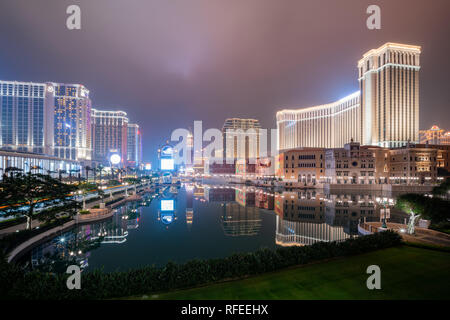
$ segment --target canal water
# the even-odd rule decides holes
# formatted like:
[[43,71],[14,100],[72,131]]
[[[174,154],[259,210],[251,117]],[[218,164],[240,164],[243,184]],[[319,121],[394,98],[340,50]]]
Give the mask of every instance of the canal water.
[[[189,260],[224,257],[240,252],[250,252],[263,248],[275,248],[280,246],[307,245],[320,241],[339,241],[358,236],[358,224],[360,220],[379,221],[383,217],[385,205],[394,200],[372,192],[364,193],[327,193],[322,190],[297,190],[277,192],[273,190],[233,185],[208,185],[186,184],[179,187],[162,188],[154,194],[146,194],[143,200],[138,202],[130,202],[117,209],[113,217],[99,222],[80,225],[72,229],[61,233],[52,239],[36,246],[24,254],[18,261],[24,268],[63,272],[69,264],[78,264],[85,270],[102,269],[106,271],[126,270],[152,264],[160,267],[170,261],[181,263]],[[388,221],[404,222],[406,215],[391,209],[387,212]]]

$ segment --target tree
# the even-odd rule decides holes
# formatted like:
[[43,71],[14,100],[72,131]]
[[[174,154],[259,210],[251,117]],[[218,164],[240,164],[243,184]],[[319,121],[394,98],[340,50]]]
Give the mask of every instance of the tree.
[[433,188],[432,192],[433,196],[444,197],[448,198],[448,194],[450,190],[450,179],[446,179],[445,181],[440,184],[440,185]]
[[[0,211],[5,216],[25,216],[27,219],[27,229],[31,229],[32,221],[35,216],[43,221],[52,220],[56,218],[62,212],[70,216],[76,215],[79,205],[72,193],[77,190],[76,186],[69,185],[51,177],[51,176],[38,173],[27,173],[17,172],[16,174],[4,177],[0,184],[0,196],[3,206]],[[36,211],[37,204],[42,204],[44,209]]]
[[450,201],[436,197],[431,198],[422,194],[402,194],[397,199],[396,207],[406,213],[412,214],[410,213],[418,214],[422,217],[426,219],[431,220],[432,224],[436,224],[447,221],[450,217]]
[[87,166],[85,167],[86,177],[86,182],[89,182],[89,173],[90,171],[94,171],[94,183],[95,181],[95,172],[93,168],[89,166]]
[[100,173],[100,184],[102,184],[102,174],[104,167],[101,163],[100,166],[99,164],[96,170]]
[[85,183],[81,183],[77,186],[83,197],[83,204],[82,208],[83,210],[86,209],[86,205],[85,198],[86,195],[92,192],[96,192],[99,193],[99,190],[98,185],[86,182]]

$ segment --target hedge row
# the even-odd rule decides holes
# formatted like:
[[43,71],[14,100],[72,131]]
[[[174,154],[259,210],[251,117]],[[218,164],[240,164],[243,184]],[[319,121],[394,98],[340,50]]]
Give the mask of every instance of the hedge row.
[[234,254],[225,258],[202,260],[195,260],[182,264],[177,264],[170,262],[163,268],[149,266],[129,271],[106,273],[98,270],[82,273],[80,290],[68,290],[66,286],[67,274],[50,274],[35,271],[23,274],[16,266],[3,263],[0,272],[1,286],[5,292],[0,292],[0,296],[15,299],[101,299],[137,295],[195,286],[227,279],[235,279],[277,270],[286,267],[308,263],[329,258],[353,255],[384,248],[395,246],[401,244],[401,237],[396,233],[387,231],[381,233],[350,239],[343,242],[322,242],[302,247],[282,247],[275,250],[264,249],[251,253]]

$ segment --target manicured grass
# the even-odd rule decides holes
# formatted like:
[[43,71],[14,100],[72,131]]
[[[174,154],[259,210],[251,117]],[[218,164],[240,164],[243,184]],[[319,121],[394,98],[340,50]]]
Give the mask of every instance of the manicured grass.
[[[136,299],[286,299],[450,299],[450,253],[420,248],[405,246],[400,246],[355,256],[283,270],[241,280],[227,282],[191,289],[134,297]],[[366,281],[369,276],[365,269],[370,265],[378,265],[381,269],[381,290],[367,290]]]

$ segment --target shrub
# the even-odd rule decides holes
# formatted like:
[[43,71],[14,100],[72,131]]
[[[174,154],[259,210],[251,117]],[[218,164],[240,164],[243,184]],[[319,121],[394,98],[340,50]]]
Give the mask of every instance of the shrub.
[[450,201],[445,200],[437,197],[430,198],[424,195],[420,194],[413,194],[404,194],[398,197],[396,207],[404,211],[409,213],[411,209],[414,213],[422,215],[422,218],[427,219],[432,221],[432,224],[438,224],[442,222],[447,221],[450,217]]
[[396,232],[387,231],[341,242],[317,243],[310,246],[300,247],[281,247],[274,250],[262,249],[252,253],[242,253],[234,254],[228,257],[203,260],[193,260],[180,265],[170,262],[161,268],[150,266],[123,272],[106,273],[100,270],[83,273],[81,290],[67,290],[66,285],[67,274],[54,274],[35,271],[24,273],[18,270],[15,265],[0,263],[0,278],[2,291],[0,297],[4,298],[25,299],[101,299],[144,294],[155,292],[189,287],[229,279],[235,279],[292,266],[335,257],[352,255],[389,247],[401,244],[401,238]]

